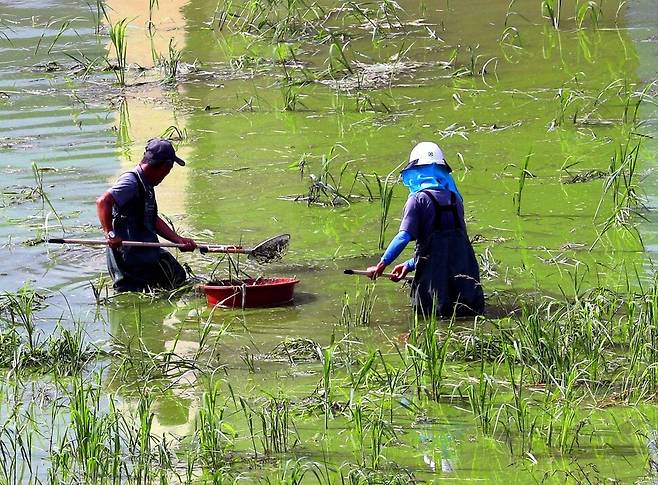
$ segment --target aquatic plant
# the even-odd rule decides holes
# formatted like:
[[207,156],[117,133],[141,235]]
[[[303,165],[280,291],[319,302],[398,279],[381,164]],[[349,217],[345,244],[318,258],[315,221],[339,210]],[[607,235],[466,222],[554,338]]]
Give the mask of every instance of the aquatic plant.
[[[558,100],[558,104],[556,116],[552,124],[555,126],[560,126],[564,124],[567,114],[567,110],[574,101],[581,98],[581,95],[570,89],[566,88],[559,88],[556,94],[556,99]],[[575,113],[572,117],[572,121],[575,123],[577,116],[577,109]]]
[[65,232],[65,228],[62,220],[59,214],[54,207],[44,188],[43,174],[43,170],[39,168],[38,164],[36,162],[32,162],[31,166],[35,183],[34,194],[38,196],[41,200],[42,206],[42,211],[44,222],[44,233],[47,233],[48,227],[48,218],[49,214],[46,214],[45,206],[48,206],[52,214],[54,214],[63,232]]
[[513,46],[518,48],[522,48],[521,37],[519,31],[516,27],[508,26],[504,30],[499,39],[499,43],[502,45],[506,45]]
[[155,25],[153,21],[153,15],[155,8],[159,8],[159,0],[149,0],[149,12],[148,16],[147,29],[152,36]]
[[350,425],[351,423],[350,439],[354,450],[358,455],[359,459],[359,463],[362,467],[366,467],[366,443],[365,445],[366,431],[363,413],[364,413],[363,408],[358,402],[350,405],[348,409],[350,413]]
[[86,2],[92,16],[94,27],[94,31],[96,35],[99,35],[101,31],[103,18],[107,18],[107,14],[105,8],[105,4],[103,0],[96,0],[93,4],[89,2]]
[[329,35],[331,42],[329,46],[329,52],[327,60],[328,68],[328,73],[333,77],[346,71],[351,74],[354,74],[354,69],[352,68],[352,64],[348,59],[345,51],[348,43],[343,43],[338,35],[331,33]]
[[292,170],[298,170],[300,175],[300,180],[303,180],[305,170],[309,163],[309,158],[311,154],[309,153],[305,153],[301,155],[298,161],[292,163],[287,167]]
[[302,458],[295,460],[289,459],[271,475],[269,474],[264,477],[263,483],[270,485],[300,485],[304,482],[304,478],[311,468],[312,469],[316,464],[305,462]]
[[615,13],[615,25],[618,25],[619,19],[620,14],[624,7],[626,6],[627,2],[626,0],[623,0],[618,3],[617,9]]
[[333,337],[330,345],[323,349],[322,360],[322,382],[323,394],[324,416],[324,428],[326,433],[328,427],[329,417],[331,410],[331,394],[332,388],[331,383],[334,364],[333,363],[335,347],[334,346]]
[[228,27],[241,32],[248,33],[277,42],[284,41],[291,38],[301,38],[313,36],[323,29],[323,25],[327,18],[327,14],[322,6],[315,2],[308,3],[297,0],[274,0],[270,1],[262,0],[250,0],[236,5],[230,1],[223,4],[221,9],[217,7],[214,12],[212,24],[218,30]]
[[218,2],[215,8],[212,19],[209,21],[209,25],[214,29],[220,31],[224,28],[228,21],[231,16],[231,11],[234,3],[230,0],[223,2]]
[[[513,402],[508,405],[507,410],[512,409],[511,416],[516,428],[516,432],[520,435],[521,441],[520,448],[516,454],[521,454],[530,453],[533,448],[533,439],[535,435],[537,426],[538,416],[531,413],[531,401],[524,393],[524,384],[525,367],[522,366],[517,369],[517,362],[515,358],[513,349],[505,348],[505,361],[509,377],[512,390]],[[507,440],[510,447],[510,452],[514,455],[513,441],[511,438]],[[507,434],[512,436],[511,429]]]
[[514,203],[516,207],[516,212],[517,216],[521,216],[522,202],[522,197],[526,179],[528,177],[535,177],[528,169],[530,159],[532,156],[532,147],[529,152],[526,156],[520,169],[518,180],[518,186],[517,191],[513,197]]
[[359,90],[356,94],[355,98],[356,104],[356,111],[361,112],[381,112],[390,113],[392,109],[382,101],[378,101],[368,94],[364,92]]
[[230,435],[226,433],[224,418],[225,406],[221,402],[220,385],[219,381],[214,381],[209,384],[201,399],[201,406],[199,410],[195,433],[197,437],[199,446],[199,452],[204,465],[211,470],[221,470],[225,463],[225,451],[232,443]]
[[160,55],[158,63],[164,75],[163,84],[171,84],[176,82],[179,65],[182,55],[182,51],[176,49],[173,43],[173,39],[170,39],[168,46],[168,53],[167,57]]
[[589,17],[590,24],[594,29],[598,28],[598,24],[603,12],[601,6],[596,1],[590,0],[577,0],[575,7],[575,18],[578,29],[582,28],[585,22]]
[[171,125],[160,134],[160,138],[166,139],[172,141],[183,142],[187,140],[189,136],[186,128],[184,126],[181,130],[177,125]]
[[362,289],[358,289],[354,297],[356,308],[354,312],[350,303],[350,296],[346,293],[344,293],[339,324],[344,325],[350,329],[359,326],[364,326],[369,324],[374,306],[377,298],[374,293],[375,285],[367,285]]
[[383,450],[388,443],[392,438],[391,428],[388,422],[383,418],[384,410],[383,404],[379,406],[377,415],[371,416],[371,420],[369,424],[371,441],[370,454],[370,465],[373,470],[379,468],[383,455]]
[[633,236],[642,244],[642,239],[635,226],[633,217],[643,218],[642,212],[644,199],[640,192],[638,183],[636,179],[638,159],[641,145],[641,139],[634,145],[632,134],[629,134],[625,143],[619,145],[611,159],[607,177],[603,185],[601,197],[594,215],[595,222],[608,195],[610,195],[612,206],[609,216],[603,221],[601,229],[591,247],[595,246],[607,232],[611,228],[615,226],[619,227]]
[[279,398],[271,397],[262,405],[261,410],[255,411],[261,420],[262,436],[261,441],[264,453],[268,455],[275,453],[283,453],[288,452],[295,442],[291,443],[292,428],[293,426],[289,411],[289,401],[284,398]]
[[106,61],[113,69],[115,75],[120,86],[125,86],[125,74],[127,67],[127,38],[126,40],[127,28],[129,23],[126,17],[120,21],[114,24],[110,24],[110,39],[116,58],[117,66],[112,66],[106,58]]
[[[276,397],[269,395],[267,399],[257,399],[251,404],[244,397],[239,398],[241,409],[247,421],[253,448],[254,456],[258,456],[258,449],[256,443],[257,437],[264,455],[271,456],[275,454],[288,452],[298,442],[299,438],[290,414],[290,403],[288,399]],[[256,434],[254,420],[260,423],[261,431],[260,435]]]
[[[642,102],[655,98],[649,94],[653,87],[656,85],[657,81],[653,81],[647,84],[640,92],[634,92],[625,85],[623,100],[624,104],[624,109],[622,117],[622,122],[625,124],[630,124],[635,125],[637,122],[638,111]],[[637,101],[633,101],[635,97]]]
[[545,431],[545,439],[548,446],[556,445],[563,453],[569,453],[577,443],[581,431],[587,423],[587,419],[578,419],[578,411],[580,402],[584,400],[584,395],[577,397],[575,393],[575,387],[582,379],[584,370],[575,367],[564,375],[560,381],[555,382],[555,391],[546,390],[544,404],[548,425]]
[[[69,19],[61,24],[60,28],[57,34],[56,34],[47,51],[48,54],[50,54],[52,50],[58,41],[64,33],[69,27],[71,22]],[[35,56],[39,46],[37,43],[37,46],[35,50]]]
[[480,429],[485,435],[489,435],[494,431],[495,419],[494,407],[497,390],[494,386],[491,376],[485,373],[485,362],[483,358],[480,362],[478,381],[477,385],[472,383],[467,389],[467,394],[470,408],[476,419]]
[[151,474],[150,469],[151,463],[153,459],[152,442],[153,440],[152,431],[154,415],[152,409],[152,398],[150,393],[146,388],[140,391],[137,409],[137,421],[135,433],[128,433],[128,440],[129,448],[135,452],[136,456],[133,462],[133,466],[130,474],[136,483],[148,483]]
[[441,388],[445,375],[444,375],[453,329],[453,320],[451,320],[441,339],[438,333],[437,318],[435,312],[433,311],[425,321],[425,327],[421,333],[419,324],[420,318],[418,312],[414,312],[408,340],[406,344],[406,356],[414,375],[414,381],[418,398],[425,395],[432,400],[438,400],[441,394]]
[[25,476],[32,476],[35,447],[41,437],[37,414],[38,404],[30,399],[17,383],[11,384],[4,382],[0,391],[2,416],[0,424],[0,479],[5,483],[21,483]]
[[116,429],[112,424],[117,418],[111,413],[105,414],[100,411],[100,386],[86,385],[80,378],[73,381],[72,398],[69,404],[71,424],[74,440],[68,444],[69,449],[76,462],[73,469],[77,469],[76,465],[80,467],[78,471],[85,480],[91,482],[100,481],[109,474],[109,466],[112,462],[112,451],[108,446],[109,438]]
[[37,310],[44,307],[45,296],[40,293],[28,283],[26,283],[15,292],[4,292],[0,294],[0,320],[3,320],[13,326],[19,325],[23,326],[27,329],[31,328],[34,329],[34,315]]
[[119,115],[118,126],[116,130],[117,136],[117,143],[125,155],[127,155],[130,148],[132,146],[133,140],[130,135],[131,127],[129,104],[126,97],[122,95],[119,106]]
[[320,169],[318,174],[310,174],[309,176],[311,183],[309,187],[307,196],[308,204],[319,202],[323,196],[328,200],[331,206],[335,206],[343,204],[349,204],[350,194],[343,192],[342,181],[350,162],[346,162],[341,165],[338,173],[336,174],[332,171],[333,161],[337,158],[334,154],[336,147],[341,145],[333,145],[326,154],[322,154]]
[[559,29],[560,23],[560,19],[562,3],[562,0],[542,0],[541,5],[541,9],[542,15],[549,20],[554,29]]
[[301,108],[307,109],[306,105],[301,101],[302,97],[301,86],[297,84],[284,84],[281,89],[282,93],[283,101],[283,111],[297,111]]
[[386,243],[386,230],[388,227],[388,216],[393,194],[393,188],[397,180],[397,175],[393,176],[394,172],[390,172],[383,181],[376,173],[375,176],[376,179],[380,204],[379,217],[378,248],[383,250]]
[[248,347],[244,347],[243,352],[240,356],[240,358],[245,364],[247,366],[248,372],[252,374],[255,373],[256,368],[255,367],[255,361],[254,354],[249,352]]

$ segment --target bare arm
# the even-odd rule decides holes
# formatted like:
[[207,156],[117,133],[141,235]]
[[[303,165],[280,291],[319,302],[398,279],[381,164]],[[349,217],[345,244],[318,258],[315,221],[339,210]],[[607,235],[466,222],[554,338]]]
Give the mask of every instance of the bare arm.
[[157,216],[155,228],[158,235],[174,243],[180,244],[184,244],[187,246],[180,249],[183,251],[193,251],[197,246],[195,242],[192,239],[179,236],[164,220]]
[[115,237],[110,239],[107,235],[113,229],[112,222],[112,208],[115,202],[113,197],[109,191],[105,191],[96,201],[97,215],[102,228],[107,238],[109,247],[117,248],[121,246],[121,238]]
[[112,208],[114,204],[114,199],[110,192],[106,191],[96,200],[96,204],[97,214],[99,221],[103,230],[106,234],[112,230]]
[[181,237],[161,218],[157,215],[156,220],[155,228],[157,234],[171,242],[176,243],[180,243]]

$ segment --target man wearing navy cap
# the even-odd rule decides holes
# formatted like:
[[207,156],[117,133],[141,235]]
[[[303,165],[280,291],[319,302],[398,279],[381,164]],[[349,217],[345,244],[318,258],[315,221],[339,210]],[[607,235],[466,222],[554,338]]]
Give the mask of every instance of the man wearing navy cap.
[[157,138],[148,141],[143,158],[137,167],[122,174],[111,188],[96,200],[97,214],[108,243],[107,256],[108,269],[117,291],[142,291],[155,288],[173,289],[183,284],[187,276],[185,270],[171,254],[161,248],[123,247],[122,240],[149,242],[158,242],[158,235],[176,244],[184,244],[181,251],[192,251],[197,247],[194,240],[180,236],[164,221],[158,215],[154,189],[172,170],[174,163],[184,166],[185,162],[176,156],[174,148],[170,141]]

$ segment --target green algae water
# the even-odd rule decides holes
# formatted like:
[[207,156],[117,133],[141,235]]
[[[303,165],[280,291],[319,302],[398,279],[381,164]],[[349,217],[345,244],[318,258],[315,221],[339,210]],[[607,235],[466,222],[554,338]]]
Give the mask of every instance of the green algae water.
[[[655,219],[656,105],[656,11],[654,2],[526,2],[450,1],[358,2],[76,1],[0,2],[0,275],[3,366],[0,476],[3,482],[278,483],[404,483],[441,481],[499,483],[632,483],[656,480],[655,279],[653,261],[658,232]],[[282,261],[262,268],[242,259],[237,264],[249,275],[297,276],[301,280],[294,305],[268,309],[208,309],[202,294],[190,290],[155,296],[108,296],[104,250],[42,243],[49,237],[100,237],[94,202],[116,177],[139,162],[146,139],[171,135],[187,165],[175,168],[157,192],[159,207],[181,234],[206,242],[254,244],[277,233],[291,233],[291,249]],[[397,180],[396,168],[417,142],[432,139],[443,148],[464,199],[469,233],[479,259],[489,309],[484,319],[415,326],[406,288],[385,280],[374,283],[341,274],[344,268],[363,268],[379,260],[379,232],[384,224],[386,241],[395,234],[407,193],[401,184],[394,185],[390,212],[382,216],[380,183]],[[117,86],[108,28],[128,18],[126,87]],[[200,276],[227,276],[229,260],[196,254],[176,255]],[[76,345],[92,345],[96,356],[78,372],[44,364],[47,355],[75,355]]]

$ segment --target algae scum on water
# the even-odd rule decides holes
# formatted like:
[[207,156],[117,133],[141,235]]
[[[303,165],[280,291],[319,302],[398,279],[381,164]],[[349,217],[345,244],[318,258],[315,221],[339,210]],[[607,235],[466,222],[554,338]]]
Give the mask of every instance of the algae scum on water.
[[[653,262],[658,232],[655,217],[657,11],[653,1],[317,1],[35,1],[0,2],[0,367],[0,482],[7,483],[267,483],[377,484],[451,481],[495,483],[651,483],[658,479],[658,291]],[[408,289],[383,279],[374,284],[341,272],[373,264],[396,229],[407,192],[397,181],[397,168],[417,141],[433,140],[443,148],[464,198],[469,234],[479,260],[489,309],[476,320],[418,320],[409,309]],[[138,163],[146,141],[156,135],[171,138],[187,166],[177,168],[157,190],[159,209],[180,233],[202,241],[250,246],[275,234],[290,233],[292,245],[283,259],[267,266],[233,256],[177,254],[199,276],[190,287],[171,293],[116,296],[110,291],[102,249],[43,244],[49,237],[99,238],[94,201],[122,173]],[[294,305],[265,309],[209,309],[196,281],[276,277],[300,278]]]

